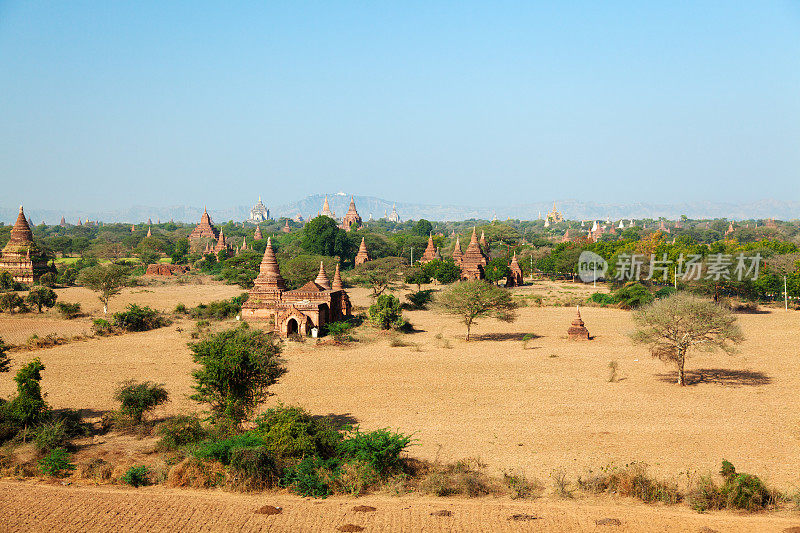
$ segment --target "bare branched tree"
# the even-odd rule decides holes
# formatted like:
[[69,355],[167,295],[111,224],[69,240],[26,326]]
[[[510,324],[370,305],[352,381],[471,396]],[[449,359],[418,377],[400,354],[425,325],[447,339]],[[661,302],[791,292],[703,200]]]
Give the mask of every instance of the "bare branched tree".
[[720,349],[727,353],[735,352],[734,346],[744,339],[733,313],[711,301],[685,293],[679,292],[668,297],[660,299],[636,311],[633,316],[638,329],[630,335],[634,342],[648,345],[652,355],[666,362],[675,363],[678,374],[677,384],[685,385],[684,367],[686,357],[692,350],[709,351]]

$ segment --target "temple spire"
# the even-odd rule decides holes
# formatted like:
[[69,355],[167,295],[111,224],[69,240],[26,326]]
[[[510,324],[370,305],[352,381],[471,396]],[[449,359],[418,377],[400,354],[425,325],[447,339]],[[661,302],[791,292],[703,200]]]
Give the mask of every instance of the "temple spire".
[[315,280],[314,280],[316,284],[323,288],[327,290],[331,290],[331,285],[329,281],[325,272],[324,266],[324,262],[320,260],[320,267],[319,272]]
[[282,290],[286,287],[284,281],[280,274],[274,250],[271,243],[271,237],[268,237],[264,255],[261,262],[259,275],[256,279],[256,286],[272,289],[278,289]]
[[338,262],[337,262],[333,279],[332,286],[332,290],[337,291],[344,290],[344,288],[340,273],[340,266]]
[[17,244],[24,243],[33,243],[33,234],[29,223],[24,213],[23,205],[20,204],[18,216],[10,234],[10,240]]

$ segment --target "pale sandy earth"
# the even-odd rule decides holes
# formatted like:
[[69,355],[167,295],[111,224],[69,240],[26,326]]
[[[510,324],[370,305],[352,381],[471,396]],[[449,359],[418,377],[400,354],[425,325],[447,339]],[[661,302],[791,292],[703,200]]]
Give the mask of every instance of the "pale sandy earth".
[[[474,342],[463,342],[464,327],[454,318],[432,311],[405,312],[420,332],[401,337],[413,346],[389,347],[390,335],[361,327],[361,341],[345,347],[290,344],[284,353],[288,372],[273,390],[277,394],[269,403],[299,404],[314,413],[340,415],[368,429],[387,427],[414,435],[417,445],[410,449],[411,456],[448,461],[469,457],[479,457],[494,474],[506,471],[537,478],[549,487],[553,470],[564,468],[572,479],[592,468],[644,460],[654,475],[683,483],[693,475],[718,471],[722,458],[784,490],[794,490],[800,480],[800,418],[797,408],[800,371],[797,337],[800,326],[800,313],[780,310],[738,317],[747,339],[736,356],[701,354],[689,360],[687,370],[704,369],[702,382],[680,389],[669,368],[625,337],[633,325],[628,311],[583,307],[582,315],[594,340],[585,343],[567,341],[565,332],[576,311],[571,307],[524,307],[514,324],[483,320],[473,328]],[[14,370],[33,357],[40,356],[46,367],[42,385],[50,405],[99,411],[114,408],[113,389],[124,379],[150,380],[166,384],[172,399],[158,415],[198,409],[189,399],[192,363],[187,344],[193,321],[183,320],[160,330],[85,341],[34,352],[14,352]],[[191,305],[241,294],[239,287],[207,283],[202,285],[171,285],[129,289],[110,304],[112,313],[132,301],[169,311],[179,302]],[[23,342],[33,331],[40,335],[52,327],[63,335],[89,326],[89,317],[76,323],[61,321],[52,310],[40,316],[0,314],[0,336],[11,342]],[[542,283],[517,292],[543,294],[549,300],[593,293],[591,287]],[[98,317],[103,313],[93,293],[77,288],[60,291],[59,298],[82,303]],[[655,516],[697,516],[685,506],[653,510],[633,505],[645,525]],[[428,520],[428,510],[418,516],[391,499],[392,520]],[[554,512],[592,518],[590,510],[559,502]],[[177,502],[188,498],[185,494],[148,489],[147,497]],[[350,289],[351,298],[361,309],[370,304],[368,290]],[[9,374],[0,377],[0,396],[7,397],[15,390]],[[622,381],[608,383],[608,362],[617,360]],[[116,489],[100,489],[98,503],[114,496]],[[524,350],[521,338],[526,332],[538,335]],[[69,497],[70,490],[39,488]],[[470,509],[487,503],[458,502]],[[304,505],[332,506],[335,500]],[[448,499],[430,505],[457,505]],[[237,514],[218,508],[221,517]],[[242,528],[253,527],[245,515]],[[482,521],[466,527],[481,530]],[[294,528],[290,523],[275,530]],[[503,517],[501,527],[511,527]]]
[[[114,487],[66,487],[55,485],[9,482],[0,482],[0,532],[33,531],[152,531],[272,531],[276,532],[339,531],[343,525],[358,525],[366,532],[428,531],[437,532],[582,532],[704,532],[708,533],[781,532],[800,525],[800,519],[785,512],[753,515],[736,515],[729,513],[698,514],[683,506],[649,506],[622,499],[605,498],[567,501],[547,499],[524,502],[501,498],[467,499],[378,495],[359,498],[332,497],[324,500],[313,500],[285,494],[250,495],[224,492],[152,487],[133,489]],[[276,515],[255,514],[256,510],[265,505],[280,507],[282,512]],[[358,512],[353,509],[357,505],[374,507],[376,511]],[[617,520],[619,525],[598,525],[604,519]],[[450,511],[451,516],[434,516],[430,514],[444,510]],[[515,514],[535,518],[527,520],[511,519]]]

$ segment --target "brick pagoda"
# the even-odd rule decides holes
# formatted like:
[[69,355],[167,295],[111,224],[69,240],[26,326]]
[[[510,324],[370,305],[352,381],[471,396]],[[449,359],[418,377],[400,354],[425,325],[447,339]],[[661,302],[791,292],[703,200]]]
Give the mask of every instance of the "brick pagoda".
[[506,278],[506,287],[512,287],[519,286],[523,285],[523,273],[521,268],[517,260],[516,255],[515,251],[509,266],[510,271],[510,275]]
[[419,261],[422,263],[427,263],[435,259],[437,255],[437,250],[433,242],[432,233],[430,233],[428,241],[427,246],[422,256]]
[[217,240],[219,235],[218,230],[213,225],[210,217],[207,212],[207,208],[205,208],[200,222],[190,234],[188,238],[191,245],[195,248],[201,248],[204,244],[208,244],[212,240]]
[[20,206],[18,216],[10,234],[10,239],[0,254],[0,271],[6,271],[10,273],[15,281],[27,284],[35,283],[41,275],[47,271],[47,258],[34,242],[31,227],[24,213],[23,207]]
[[298,289],[287,291],[280,273],[270,237],[267,244],[258,275],[254,281],[254,286],[249,292],[249,297],[242,308],[242,316],[244,320],[256,322],[263,321],[270,322],[273,330],[284,337],[293,334],[308,335],[314,327],[321,328],[327,323],[341,320],[351,315],[351,306],[349,298],[343,288],[337,264],[333,287],[329,283],[322,264],[316,280],[308,282]]
[[476,230],[474,229],[468,246],[464,254],[460,265],[462,270],[461,277],[462,280],[484,279],[485,275],[484,269],[488,261],[478,242]]
[[453,261],[454,259],[455,264],[460,266],[463,258],[463,253],[461,249],[460,241],[460,237],[456,234],[456,240],[453,251],[452,255]]
[[571,340],[590,340],[589,332],[585,327],[584,323],[581,317],[579,307],[576,306],[577,311],[577,315],[568,329],[568,338]]
[[362,219],[358,213],[355,205],[353,196],[351,196],[351,200],[349,206],[349,208],[343,219],[340,227],[348,232],[350,232],[354,223],[359,230],[362,226]]
[[369,261],[370,259],[365,242],[365,238],[362,236],[362,240],[355,258],[354,264],[357,266]]

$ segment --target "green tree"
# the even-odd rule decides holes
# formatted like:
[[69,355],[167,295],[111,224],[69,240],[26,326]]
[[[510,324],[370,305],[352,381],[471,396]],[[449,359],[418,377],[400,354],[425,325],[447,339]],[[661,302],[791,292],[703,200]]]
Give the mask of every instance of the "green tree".
[[652,302],[655,298],[648,288],[638,282],[633,281],[628,282],[614,293],[614,297],[623,309],[634,309]]
[[486,280],[496,284],[501,280],[506,278],[510,275],[510,271],[507,258],[499,257],[489,261],[484,269]]
[[15,309],[23,310],[25,307],[24,302],[21,296],[15,292],[8,292],[0,294],[0,309],[13,313]]
[[17,395],[9,402],[8,411],[15,422],[25,429],[39,422],[47,411],[47,405],[42,394],[40,384],[41,372],[46,368],[37,357],[20,369],[14,378],[17,385]]
[[115,395],[115,400],[119,401],[121,405],[120,411],[122,415],[129,419],[135,424],[140,424],[145,413],[168,400],[168,393],[162,384],[155,384],[148,381],[144,382],[137,382],[130,380],[121,384],[117,389]]
[[633,318],[637,328],[631,335],[634,342],[647,345],[652,356],[676,365],[678,376],[677,383],[681,386],[685,385],[684,367],[686,358],[692,350],[711,351],[717,348],[731,354],[734,350],[733,344],[739,344],[743,339],[742,332],[736,322],[736,317],[728,310],[710,301],[680,291],[668,297],[659,299],[635,312]]
[[54,272],[47,272],[41,276],[40,276],[39,280],[39,284],[43,286],[51,288],[55,286],[56,282],[56,276]]
[[408,264],[404,258],[394,257],[385,257],[380,259],[369,261],[354,268],[351,280],[355,283],[372,289],[372,297],[378,297],[388,289],[392,288],[396,285],[400,278],[401,270]]
[[369,317],[372,324],[381,329],[399,328],[404,326],[405,322],[402,317],[402,310],[400,300],[396,297],[390,294],[383,294],[377,297],[376,302],[369,307]]
[[421,266],[417,265],[409,269],[405,278],[405,283],[417,285],[417,290],[420,291],[422,284],[426,284],[431,282],[431,276],[425,272],[425,269]]
[[324,264],[326,273],[330,278],[335,270],[336,260],[328,256],[314,255],[307,255],[303,254],[299,255],[285,256],[282,254],[278,261],[281,274],[287,284],[287,288],[292,289],[297,288],[309,281],[313,281],[318,274],[321,260]]
[[460,279],[461,273],[460,267],[456,265],[452,258],[448,258],[444,259],[435,259],[424,264],[422,267],[426,275],[444,284],[448,284]]
[[39,313],[41,313],[43,308],[51,308],[55,305],[57,298],[56,293],[48,287],[42,286],[36,286],[31,288],[26,298],[26,301],[29,305],[37,307]]
[[195,383],[192,399],[209,405],[214,420],[236,426],[249,417],[257,406],[269,396],[268,387],[276,383],[286,371],[279,356],[280,346],[271,335],[244,325],[238,328],[220,332],[200,342],[189,344],[194,360],[200,367],[192,372]]
[[303,229],[301,239],[301,246],[308,252],[314,254],[329,256],[349,257],[349,242],[347,238],[347,233],[339,227],[335,220],[329,217],[323,215],[314,218],[307,222]]
[[186,263],[190,248],[189,242],[187,238],[184,238],[177,241],[175,245],[174,249],[171,255],[171,259],[173,264],[182,264]]
[[81,271],[78,277],[78,282],[85,287],[98,293],[98,298],[102,302],[104,314],[107,314],[108,308],[108,303],[110,298],[120,293],[123,287],[127,284],[128,278],[127,270],[121,266],[112,264],[107,266],[98,266],[87,268]]
[[443,312],[460,317],[467,328],[466,341],[470,341],[470,331],[477,318],[490,317],[510,323],[516,319],[516,304],[513,300],[510,291],[482,280],[472,280],[454,284],[442,293],[437,299],[438,306]]
[[419,236],[428,237],[431,233],[433,229],[432,223],[425,219],[419,219],[414,225],[412,229],[412,233]]
[[13,277],[9,272],[5,271],[0,271],[0,290],[12,290],[15,284]]

